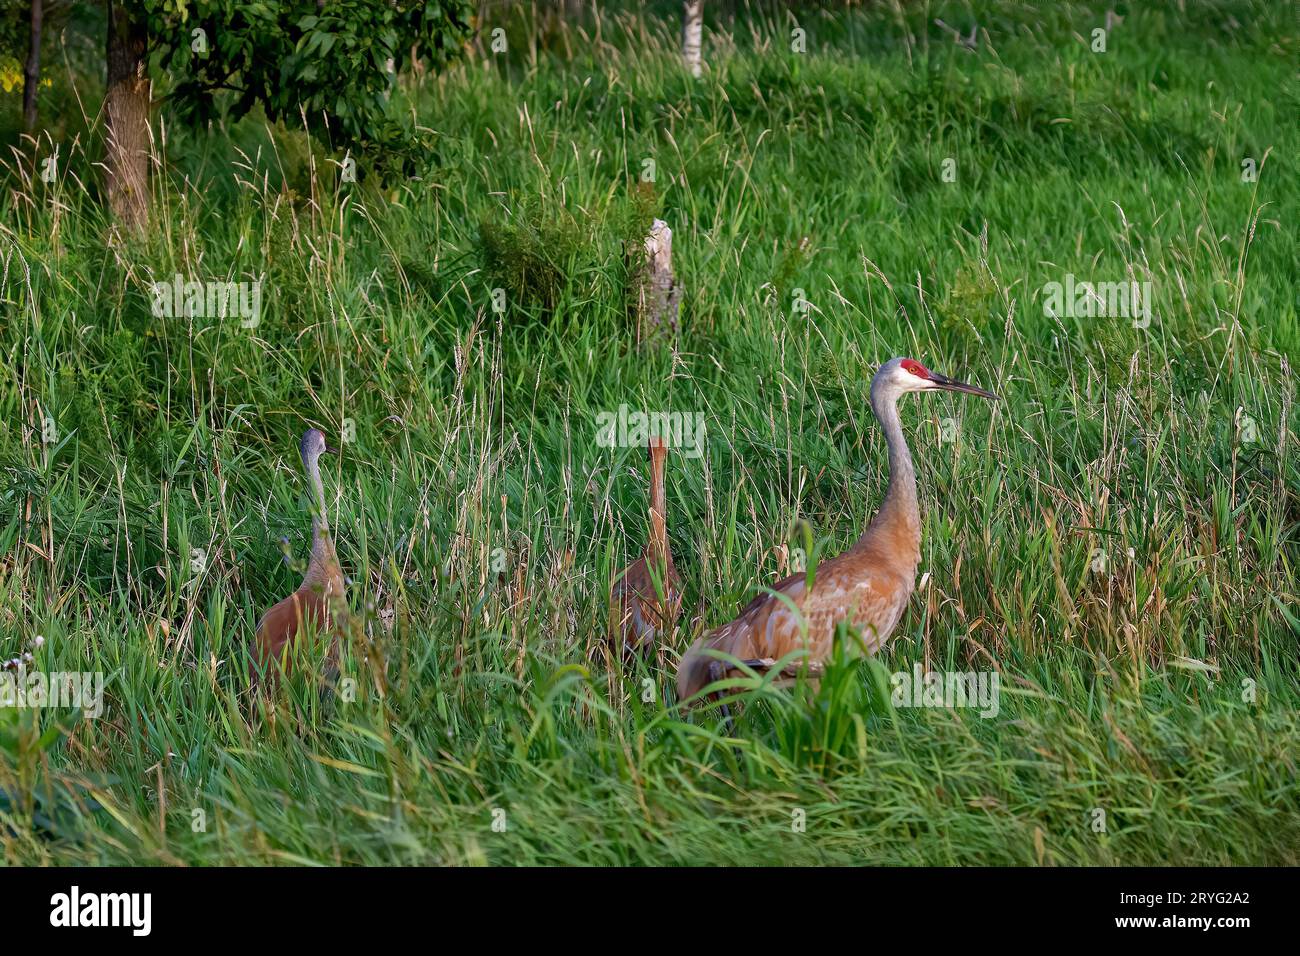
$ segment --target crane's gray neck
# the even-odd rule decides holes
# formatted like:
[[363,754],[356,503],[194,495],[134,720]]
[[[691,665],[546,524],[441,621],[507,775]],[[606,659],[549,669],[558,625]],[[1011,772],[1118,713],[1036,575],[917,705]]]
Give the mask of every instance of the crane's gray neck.
[[312,503],[312,544],[310,561],[304,580],[304,586],[318,585],[323,583],[328,572],[330,563],[334,561],[334,549],[330,535],[326,510],[324,490],[319,468],[319,454],[304,456],[303,462],[310,488]]
[[884,433],[887,443],[890,474],[888,488],[883,502],[871,526],[892,525],[919,537],[919,515],[915,475],[912,458],[902,429],[897,405],[898,393],[892,390],[873,387],[871,395],[872,409]]
[[313,535],[314,540],[322,533],[328,534],[328,524],[326,514],[324,489],[319,467],[319,454],[304,456],[304,466],[307,476],[312,499]]

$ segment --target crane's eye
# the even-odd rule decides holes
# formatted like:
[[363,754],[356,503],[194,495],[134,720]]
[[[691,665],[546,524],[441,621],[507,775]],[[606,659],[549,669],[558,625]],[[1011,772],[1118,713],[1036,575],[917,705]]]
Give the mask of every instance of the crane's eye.
[[901,364],[902,368],[911,374],[920,377],[925,378],[929,377],[928,373],[925,368],[915,361],[909,360]]

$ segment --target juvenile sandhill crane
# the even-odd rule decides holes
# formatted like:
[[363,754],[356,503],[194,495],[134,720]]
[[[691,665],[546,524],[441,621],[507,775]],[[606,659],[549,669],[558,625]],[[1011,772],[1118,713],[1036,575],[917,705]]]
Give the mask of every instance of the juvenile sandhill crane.
[[[860,633],[869,654],[878,651],[890,637],[902,615],[913,590],[920,553],[920,520],[913,463],[900,423],[897,402],[902,393],[947,390],[996,399],[994,394],[930,371],[913,359],[895,358],[882,365],[871,382],[870,403],[888,444],[889,482],[883,504],[860,538],[846,552],[817,564],[811,592],[804,573],[793,574],[775,585],[772,592],[759,595],[734,619],[700,638],[682,659],[677,678],[678,700],[686,702],[708,685],[737,671],[734,665],[708,654],[710,650],[737,658],[754,671],[765,672],[794,650],[806,649],[809,676],[815,677],[831,651],[838,622],[848,620]],[[789,664],[778,678],[789,681],[802,664]]]
[[258,624],[253,648],[254,682],[261,676],[271,679],[273,671],[290,666],[296,637],[311,626],[319,633],[333,633],[324,673],[329,674],[337,667],[338,632],[346,617],[343,576],[336,556],[326,516],[324,491],[319,469],[319,458],[324,453],[334,453],[319,430],[309,429],[302,436],[299,451],[310,488],[312,515],[312,542],[310,560],[302,582],[296,591],[270,608]]
[[625,656],[632,652],[655,650],[659,639],[670,634],[680,613],[681,601],[681,584],[674,565],[666,530],[665,468],[668,451],[666,440],[653,436],[648,443],[651,476],[649,502],[650,534],[643,555],[626,568],[614,586],[613,595],[616,612],[620,615],[616,632],[621,642],[620,652]]

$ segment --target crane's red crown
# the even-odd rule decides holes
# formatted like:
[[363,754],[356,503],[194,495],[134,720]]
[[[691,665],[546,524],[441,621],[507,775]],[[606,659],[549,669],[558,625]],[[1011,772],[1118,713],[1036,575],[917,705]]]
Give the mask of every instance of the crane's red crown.
[[917,361],[910,359],[906,359],[901,362],[901,367],[908,372],[923,379],[930,379],[930,373],[928,369]]

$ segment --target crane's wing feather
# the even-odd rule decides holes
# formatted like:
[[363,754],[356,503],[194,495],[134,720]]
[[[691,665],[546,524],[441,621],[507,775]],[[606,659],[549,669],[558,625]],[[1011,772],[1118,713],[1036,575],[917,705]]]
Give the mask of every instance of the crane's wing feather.
[[732,620],[701,638],[684,657],[678,676],[679,699],[688,699],[709,683],[709,662],[715,658],[703,653],[707,647],[741,659],[778,659],[805,647],[811,660],[821,661],[829,655],[839,621],[848,620],[860,630],[869,651],[875,652],[888,638],[901,616],[911,592],[912,581],[867,554],[850,552],[822,563],[817,569],[811,591],[805,573],[794,574],[777,583],[770,591],[759,594]]

